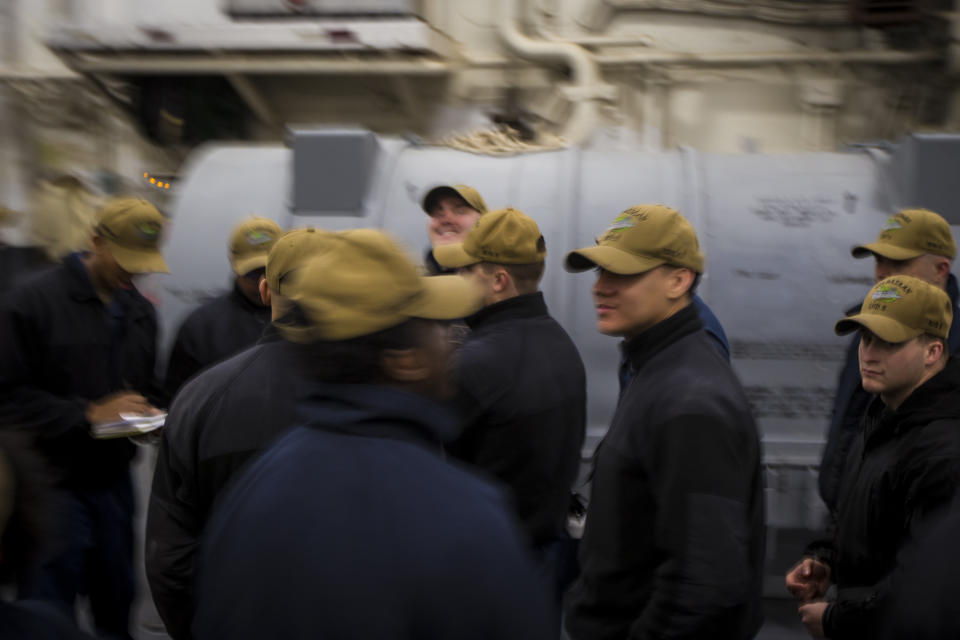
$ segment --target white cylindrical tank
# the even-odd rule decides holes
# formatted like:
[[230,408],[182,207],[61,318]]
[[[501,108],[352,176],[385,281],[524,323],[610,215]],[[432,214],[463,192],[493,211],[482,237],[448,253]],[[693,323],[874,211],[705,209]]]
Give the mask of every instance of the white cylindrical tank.
[[291,213],[291,150],[281,146],[210,146],[197,153],[188,164],[176,195],[166,252],[173,274],[157,281],[161,322],[165,343],[197,299],[228,286],[231,275],[226,255],[226,240],[233,224],[249,214],[271,217],[287,227],[314,226],[331,229],[370,226],[384,228],[400,239],[419,260],[426,248],[426,216],[419,206],[423,194],[434,185],[462,183],[478,188],[491,208],[515,206],[538,220],[547,241],[548,263],[542,287],[550,310],[576,340],[588,370],[589,412],[588,450],[603,435],[617,401],[617,340],[596,333],[590,291],[593,274],[568,274],[561,267],[566,251],[590,244],[621,210],[638,203],[665,203],[681,210],[694,224],[707,257],[707,270],[699,292],[723,323],[732,346],[733,363],[751,399],[764,435],[767,460],[816,465],[828,420],[836,379],[847,340],[834,336],[832,326],[848,307],[860,301],[872,282],[872,261],[851,258],[850,246],[873,239],[891,207],[881,167],[867,154],[719,155],[686,150],[663,153],[604,152],[573,149],[505,157],[488,157],[433,147],[416,147],[396,139],[381,139],[362,211],[297,216]]

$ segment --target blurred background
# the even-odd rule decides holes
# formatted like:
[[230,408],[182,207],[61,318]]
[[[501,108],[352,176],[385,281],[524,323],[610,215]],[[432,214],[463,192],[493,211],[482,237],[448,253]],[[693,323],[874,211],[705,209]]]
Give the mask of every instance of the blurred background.
[[687,145],[703,151],[740,153],[838,150],[848,143],[898,139],[908,132],[957,130],[960,120],[956,75],[960,61],[957,9],[952,0],[516,0],[505,2],[450,0],[5,0],[0,3],[0,187],[7,208],[26,210],[39,182],[79,173],[89,187],[107,191],[144,188],[143,172],[174,185],[189,151],[208,140],[281,141],[288,122],[353,123],[382,134],[413,134],[434,142],[508,123],[522,137],[550,145],[553,134],[586,148],[660,150]]
[[[0,0],[0,243],[17,264],[54,259],[83,246],[97,204],[114,193],[146,196],[174,220],[166,254],[174,276],[144,285],[159,310],[164,341],[198,300],[228,283],[225,239],[232,224],[250,213],[276,218],[283,226],[381,226],[397,234],[417,253],[427,245],[419,199],[432,184],[464,182],[478,188],[492,207],[519,206],[540,221],[552,250],[544,288],[554,314],[575,337],[590,372],[590,423],[585,462],[608,424],[615,400],[615,343],[593,331],[587,281],[560,273],[562,251],[590,241],[618,211],[638,202],[665,202],[681,209],[695,224],[708,254],[708,273],[700,292],[725,324],[734,358],[764,432],[768,503],[770,622],[763,637],[796,637],[795,608],[782,589],[782,573],[825,518],[816,490],[817,466],[845,342],[831,333],[832,320],[861,298],[872,281],[872,265],[849,258],[849,245],[873,239],[884,217],[900,206],[927,206],[960,223],[955,185],[960,152],[960,0],[136,0]],[[140,615],[143,638],[162,636],[146,602]],[[145,455],[138,469],[142,492],[149,490],[150,459]],[[13,283],[13,269],[3,269],[3,284]]]

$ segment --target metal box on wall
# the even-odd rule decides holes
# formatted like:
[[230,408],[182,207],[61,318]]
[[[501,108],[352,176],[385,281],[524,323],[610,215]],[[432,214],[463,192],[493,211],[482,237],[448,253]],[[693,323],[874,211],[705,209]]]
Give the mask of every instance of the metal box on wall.
[[292,176],[290,210],[297,215],[325,212],[338,212],[361,216],[378,146],[376,136],[366,129],[331,129],[291,128],[288,133],[288,144],[292,149]]
[[937,212],[953,225],[960,224],[960,201],[957,197],[957,179],[960,168],[960,134],[913,134],[903,140],[894,154],[894,174],[898,183],[900,205],[904,207],[923,207]]

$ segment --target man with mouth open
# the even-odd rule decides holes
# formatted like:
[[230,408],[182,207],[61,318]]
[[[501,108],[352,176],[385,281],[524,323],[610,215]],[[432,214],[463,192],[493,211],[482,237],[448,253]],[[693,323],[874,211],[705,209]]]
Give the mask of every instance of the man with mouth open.
[[[949,357],[947,341],[952,321],[952,302],[945,291],[918,278],[903,275],[886,278],[871,288],[858,313],[836,322],[835,331],[840,335],[860,331],[858,354],[863,389],[878,396],[871,401],[851,449],[839,493],[831,539],[809,545],[802,560],[786,574],[786,588],[800,601],[799,614],[812,638],[879,638],[883,616],[892,603],[890,593],[903,567],[904,552],[949,508],[960,486],[960,361]],[[832,583],[837,592],[826,592]]]
[[128,624],[135,587],[133,568],[133,493],[129,465],[136,446],[126,438],[97,440],[90,435],[92,425],[120,421],[122,414],[153,414],[157,389],[154,373],[156,354],[157,324],[154,307],[132,284],[135,274],[169,271],[159,249],[166,219],[151,203],[138,198],[114,198],[97,213],[90,251],[67,256],[61,265],[32,277],[15,290],[0,316],[0,425],[30,433],[56,473],[61,495],[60,524],[63,528],[58,554],[31,574],[18,595],[59,605],[71,616],[76,596],[87,593],[97,634],[115,638],[130,638]]
[[434,258],[433,249],[439,246],[463,242],[467,235],[481,215],[487,212],[487,205],[477,190],[466,185],[442,185],[430,189],[424,197],[422,207],[430,218],[427,230],[431,248],[427,250],[424,263],[428,275],[448,274],[455,273],[455,269],[443,268]]
[[595,452],[591,497],[580,549],[581,575],[569,593],[565,629],[573,640],[644,638],[717,638],[745,640],[754,636],[761,624],[760,604],[764,542],[763,491],[758,433],[741,385],[701,319],[692,297],[705,264],[694,229],[677,211],[661,205],[632,206],[616,218],[594,246],[570,252],[566,259],[567,271],[596,270],[593,295],[599,332],[622,338],[621,394],[610,428]]

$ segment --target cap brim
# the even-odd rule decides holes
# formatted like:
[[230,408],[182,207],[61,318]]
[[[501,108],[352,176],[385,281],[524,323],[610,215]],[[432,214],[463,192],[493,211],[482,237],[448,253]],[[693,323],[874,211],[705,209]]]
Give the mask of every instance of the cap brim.
[[567,254],[564,264],[566,270],[572,272],[580,272],[599,267],[607,271],[621,275],[634,275],[643,273],[664,264],[663,260],[633,254],[610,246],[599,245],[591,247],[575,250]]
[[409,317],[436,320],[453,320],[469,316],[480,310],[483,305],[483,292],[477,285],[459,275],[442,275],[422,278],[424,289],[422,294],[402,312]]
[[267,261],[267,253],[251,256],[236,260],[232,263],[232,267],[236,275],[241,276],[245,275],[257,269],[265,268]]
[[872,255],[878,255],[891,260],[909,260],[925,254],[922,250],[908,249],[885,243],[876,242],[868,244],[855,246],[850,253],[857,258],[863,258]]
[[110,243],[111,253],[119,266],[129,273],[171,273],[159,250],[133,250]]
[[433,248],[433,255],[438,264],[445,268],[452,269],[465,267],[482,261],[470,255],[463,248],[463,243],[452,243],[445,245],[439,245]]
[[442,185],[433,188],[428,191],[423,198],[421,205],[424,212],[430,215],[430,210],[436,199],[445,194],[449,196],[453,196],[461,198],[463,197],[458,191],[451,186],[446,185]]
[[861,313],[842,319],[835,324],[835,332],[839,335],[846,335],[862,328],[867,329],[882,340],[895,344],[909,340],[924,332],[912,329],[891,318],[874,314],[865,314]]

